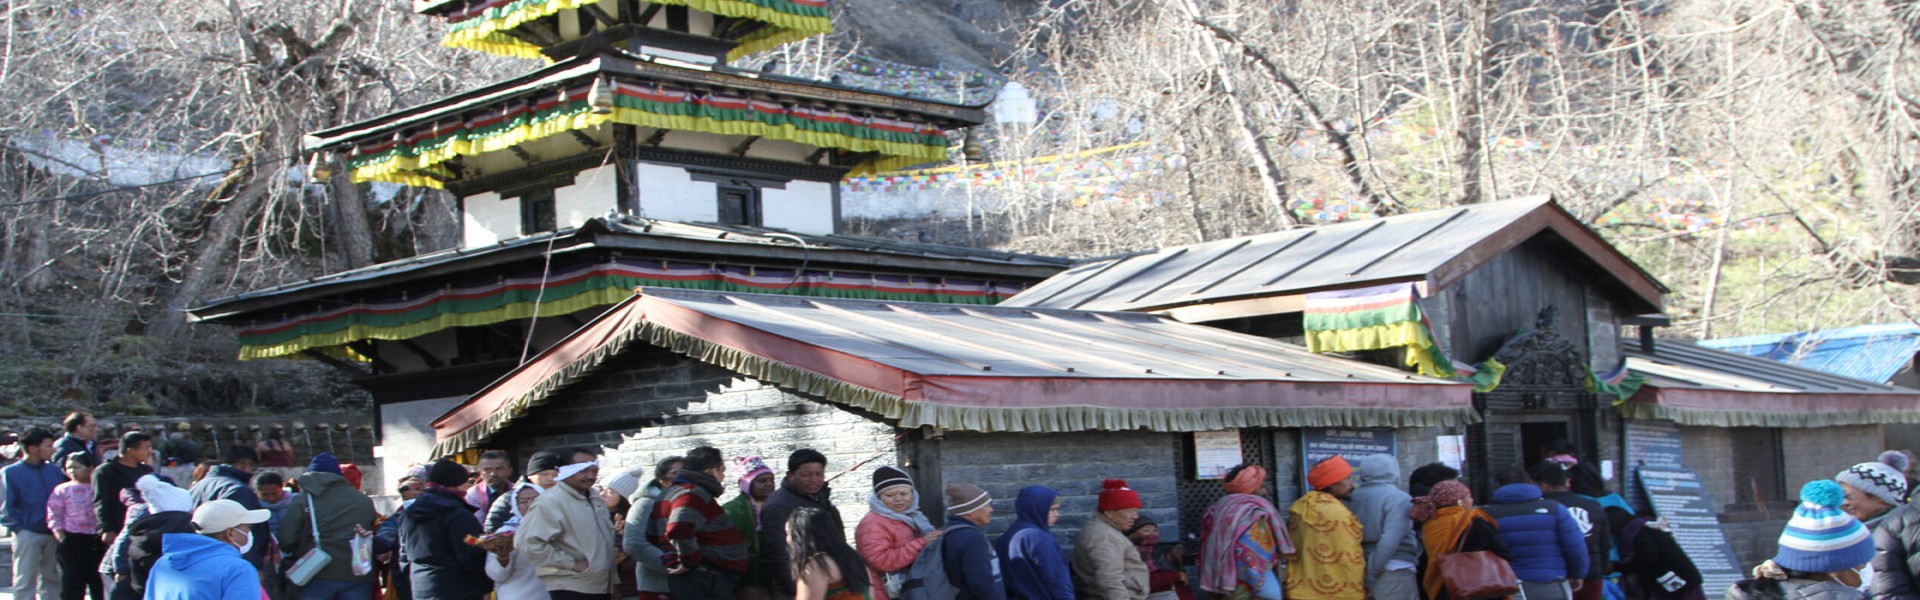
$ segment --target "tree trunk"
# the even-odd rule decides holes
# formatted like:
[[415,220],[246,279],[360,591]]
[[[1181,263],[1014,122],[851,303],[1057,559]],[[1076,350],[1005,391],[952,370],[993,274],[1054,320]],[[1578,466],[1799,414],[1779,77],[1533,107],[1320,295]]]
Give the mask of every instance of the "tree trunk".
[[153,319],[152,336],[163,340],[175,338],[185,323],[185,310],[204,300],[202,296],[218,274],[230,263],[238,248],[247,223],[260,208],[271,189],[267,177],[257,169],[251,169],[233,196],[218,212],[195,247],[195,254],[180,282],[160,307],[161,313]]
[[330,197],[326,201],[333,214],[341,247],[340,254],[349,270],[374,264],[374,239],[371,232],[366,204],[359,185],[352,182],[347,174],[345,162],[336,160],[330,166],[334,175],[327,187]]

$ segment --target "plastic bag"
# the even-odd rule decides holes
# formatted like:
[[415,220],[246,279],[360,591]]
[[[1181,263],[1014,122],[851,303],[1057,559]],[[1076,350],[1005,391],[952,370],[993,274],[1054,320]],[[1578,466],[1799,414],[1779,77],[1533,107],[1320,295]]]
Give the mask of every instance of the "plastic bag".
[[352,571],[357,577],[373,573],[372,546],[372,533],[361,534],[357,532],[350,542],[350,546],[352,558]]

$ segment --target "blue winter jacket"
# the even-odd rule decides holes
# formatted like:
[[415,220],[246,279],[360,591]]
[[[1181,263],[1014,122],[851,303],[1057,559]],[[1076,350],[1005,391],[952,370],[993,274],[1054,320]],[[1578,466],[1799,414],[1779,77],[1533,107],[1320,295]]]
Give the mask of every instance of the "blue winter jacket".
[[[163,555],[154,566],[146,583],[144,600],[258,600],[263,596],[257,570],[243,558],[233,545],[204,535],[187,533],[171,533],[162,538]],[[265,540],[255,539],[255,545],[263,544]]]
[[951,583],[960,590],[955,600],[1005,600],[1006,595],[999,564],[993,545],[979,527],[959,516],[950,514],[947,518],[947,533],[941,538],[943,566]]
[[1057,540],[1050,532],[1048,518],[1058,492],[1045,486],[1029,486],[1020,491],[1016,500],[1016,521],[995,540],[995,549],[1000,559],[1002,576],[1005,583],[1007,598],[1037,600],[1071,600],[1075,598],[1069,565]]
[[5,501],[0,502],[0,524],[4,524],[9,530],[28,531],[48,535],[52,533],[47,522],[47,504],[54,487],[68,480],[61,469],[50,462],[45,462],[35,465],[20,461],[0,469],[0,478],[4,478]]
[[1586,544],[1579,526],[1562,504],[1544,498],[1539,486],[1529,483],[1504,485],[1493,492],[1491,504],[1482,508],[1490,515],[1495,517],[1499,527],[1499,537],[1511,553],[1510,564],[1521,580],[1529,582],[1547,582],[1565,579],[1580,580],[1588,573],[1588,558]]

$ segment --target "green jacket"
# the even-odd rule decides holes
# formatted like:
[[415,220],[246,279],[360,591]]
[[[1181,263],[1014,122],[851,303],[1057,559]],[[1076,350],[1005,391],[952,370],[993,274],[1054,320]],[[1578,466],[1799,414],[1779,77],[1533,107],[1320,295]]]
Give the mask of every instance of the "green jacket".
[[[314,547],[313,527],[309,523],[309,502],[318,519],[321,549],[329,554],[331,561],[315,576],[315,580],[352,581],[373,581],[373,575],[353,575],[350,544],[356,524],[370,532],[374,529],[377,516],[370,498],[355,489],[340,475],[321,472],[310,472],[297,477],[301,493],[287,508],[276,535],[284,550],[296,561]],[[263,544],[264,540],[256,540],[256,545]]]
[[770,589],[772,584],[772,574],[763,557],[756,514],[748,494],[743,493],[723,505],[723,509],[730,519],[746,539],[748,547],[748,569],[744,585]]

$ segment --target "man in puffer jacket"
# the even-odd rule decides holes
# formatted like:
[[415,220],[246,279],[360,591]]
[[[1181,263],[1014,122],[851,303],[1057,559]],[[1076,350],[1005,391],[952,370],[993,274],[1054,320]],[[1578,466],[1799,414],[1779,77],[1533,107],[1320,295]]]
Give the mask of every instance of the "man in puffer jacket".
[[1529,600],[1567,600],[1582,583],[1589,566],[1586,543],[1578,524],[1563,505],[1546,499],[1525,470],[1516,466],[1503,471],[1497,479],[1501,486],[1494,491],[1491,504],[1483,507],[1484,512],[1495,518],[1499,527],[1499,536],[1511,553],[1511,566],[1522,581],[1523,594]]
[[563,465],[558,472],[560,483],[545,493],[526,515],[515,539],[515,550],[536,567],[537,574],[553,597],[606,600],[610,598],[618,578],[616,551],[610,516],[594,489],[599,471],[597,462]]
[[1920,506],[1905,504],[1884,515],[1872,535],[1876,552],[1871,562],[1874,574],[1869,591],[1874,600],[1920,600],[1920,547]]
[[1412,533],[1412,521],[1409,515],[1411,496],[1396,486],[1399,476],[1398,460],[1391,454],[1373,454],[1361,457],[1356,473],[1359,485],[1352,493],[1349,506],[1362,526],[1362,546],[1366,556],[1367,567],[1365,583],[1370,597],[1376,600],[1417,600],[1422,596],[1415,570],[1420,554],[1418,537]]
[[464,501],[464,486],[469,483],[466,467],[442,458],[428,468],[426,489],[404,508],[399,535],[402,551],[409,559],[411,588],[414,600],[480,600],[493,590],[492,580],[485,572],[484,561],[489,559],[486,551],[465,542],[465,537],[481,535],[481,525],[473,516],[473,508]]

